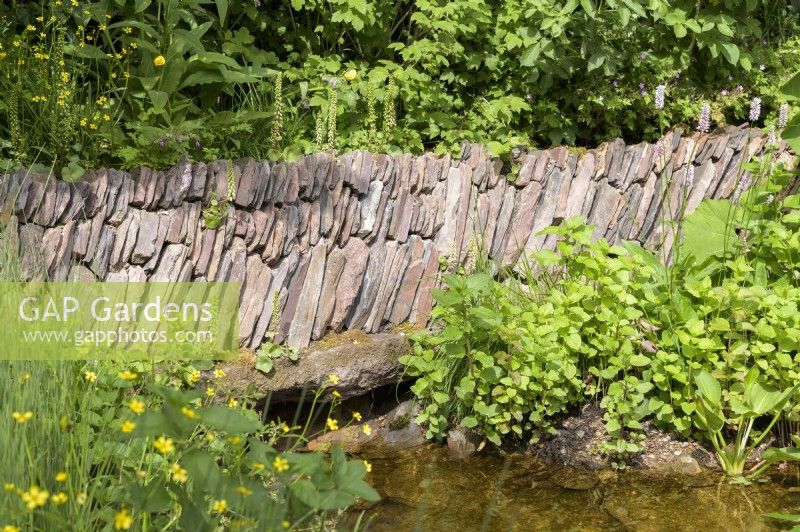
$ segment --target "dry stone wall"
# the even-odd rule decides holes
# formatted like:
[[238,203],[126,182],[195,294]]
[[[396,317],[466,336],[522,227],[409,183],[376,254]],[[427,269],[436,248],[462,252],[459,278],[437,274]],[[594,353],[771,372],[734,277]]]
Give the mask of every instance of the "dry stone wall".
[[[86,180],[71,184],[43,175],[19,172],[1,177],[0,196],[3,218],[18,236],[24,274],[30,277],[43,270],[51,280],[160,281],[237,281],[241,283],[240,334],[242,346],[259,347],[267,331],[277,330],[277,340],[301,347],[331,331],[358,329],[374,333],[405,322],[427,323],[433,303],[430,290],[439,282],[440,258],[451,264],[467,261],[474,238],[481,238],[493,258],[512,266],[523,252],[556,245],[554,238],[536,235],[542,228],[580,214],[596,227],[596,236],[615,241],[633,239],[651,247],[661,241],[659,219],[675,217],[681,188],[691,157],[695,175],[688,201],[689,212],[703,199],[730,197],[738,183],[737,170],[744,156],[761,154],[765,138],[756,130],[734,128],[711,135],[668,133],[662,140],[664,156],[658,156],[655,144],[626,145],[619,139],[580,154],[563,147],[518,154],[518,173],[512,182],[504,174],[503,165],[478,145],[465,145],[461,157],[375,155],[361,151],[343,154],[317,153],[291,163],[244,160],[234,161],[235,193],[223,224],[216,229],[203,228],[202,211],[211,199],[228,196],[228,163],[181,163],[163,172],[141,167],[129,173],[111,169],[94,170]],[[660,191],[667,181],[672,202],[662,204]],[[790,162],[789,153],[779,151],[779,157]]]

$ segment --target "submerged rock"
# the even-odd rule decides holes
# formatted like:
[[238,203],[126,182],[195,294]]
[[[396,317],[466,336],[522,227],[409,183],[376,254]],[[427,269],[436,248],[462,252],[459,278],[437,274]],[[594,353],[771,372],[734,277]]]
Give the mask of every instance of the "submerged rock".
[[415,422],[415,418],[420,413],[421,408],[418,402],[412,399],[399,404],[395,409],[385,416],[381,434],[383,441],[388,445],[395,448],[406,448],[418,446],[427,443],[425,435],[425,430]]
[[447,446],[449,455],[454,458],[459,459],[463,459],[471,456],[477,452],[481,439],[479,435],[460,427],[456,427],[449,431],[447,437]]
[[[247,351],[237,360],[224,363],[221,367],[225,371],[231,394],[251,390],[264,395],[272,393],[272,400],[285,401],[298,401],[305,395],[309,398],[319,387],[328,386],[321,400],[331,400],[331,392],[336,391],[344,398],[360,396],[384,385],[399,382],[403,377],[404,369],[397,359],[410,352],[410,344],[405,335],[386,333],[367,335],[362,333],[340,335],[332,339],[325,339],[302,350],[298,362],[293,363],[286,358],[277,359],[270,374],[265,374],[255,369],[256,354]],[[329,380],[329,375],[334,375],[337,381],[334,385]]]

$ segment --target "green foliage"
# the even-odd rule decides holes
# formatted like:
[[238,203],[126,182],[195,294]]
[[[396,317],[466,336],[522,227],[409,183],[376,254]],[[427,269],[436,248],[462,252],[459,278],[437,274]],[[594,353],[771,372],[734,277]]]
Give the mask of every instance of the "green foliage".
[[[255,367],[258,371],[268,374],[272,371],[273,367],[274,361],[281,358],[286,358],[292,362],[296,362],[300,359],[297,349],[285,344],[276,344],[270,340],[264,342],[257,352]],[[268,337],[274,334],[268,333]]]
[[[737,382],[723,395],[720,383],[709,373],[703,370],[698,371],[694,376],[696,388],[696,407],[694,423],[703,432],[714,447],[722,469],[728,475],[742,476],[750,454],[768,434],[780,416],[785,405],[795,393],[798,385],[782,391],[773,387],[761,380],[758,368],[754,367],[747,374],[742,382]],[[796,449],[771,449],[766,451],[764,459],[768,465],[776,462],[800,459]],[[764,430],[754,431],[755,420],[766,415],[772,417]],[[723,432],[729,422],[735,426],[736,432],[733,441],[727,443]]]
[[[138,364],[125,370],[106,363],[0,363],[0,373],[6,385],[0,392],[0,456],[5,490],[0,493],[1,524],[35,530],[50,530],[68,523],[80,530],[155,528],[161,530],[216,530],[223,525],[245,530],[316,529],[335,520],[339,512],[359,500],[376,501],[379,495],[364,481],[368,465],[361,460],[348,460],[338,447],[327,456],[319,452],[298,452],[311,436],[308,425],[290,427],[279,420],[264,424],[257,410],[232,398],[222,404],[218,389],[224,388],[226,376],[219,368],[203,380],[197,367],[161,362],[156,372],[150,364]],[[31,506],[29,495],[38,493],[41,499]]]
[[[768,154],[745,169],[756,183],[735,202],[715,200],[704,203],[684,221],[676,262],[665,268],[654,254],[636,245],[612,246],[603,240],[591,241],[594,230],[575,217],[540,233],[557,236],[556,251],[540,250],[502,281],[484,273],[445,276],[446,289],[436,293],[434,316],[443,326],[439,332],[417,334],[414,354],[402,359],[410,374],[419,377],[413,389],[425,405],[419,420],[428,423],[428,437],[442,437],[453,422],[480,431],[491,443],[522,436],[534,440],[550,430],[552,417],[591,400],[600,402],[609,439],[599,451],[622,458],[641,449],[643,421],[649,420],[663,429],[706,439],[714,445],[727,474],[742,475],[748,457],[782,415],[794,420],[800,416],[800,371],[800,288],[796,274],[800,236],[800,196],[780,194],[791,178]],[[773,460],[792,455],[773,451]]]
[[212,198],[207,207],[203,209],[202,214],[203,222],[203,226],[208,229],[217,229],[225,220],[227,215],[228,205],[228,201],[220,201],[215,198]]
[[[702,100],[714,101],[716,123],[737,123],[746,119],[748,99],[758,94],[771,117],[786,97],[777,90],[787,71],[798,70],[798,13],[779,0],[729,0],[697,4],[692,0],[571,0],[567,2],[552,0],[488,2],[481,0],[379,2],[302,0],[260,6],[249,0],[184,1],[155,0],[5,2],[0,8],[0,132],[2,156],[27,165],[40,158],[75,179],[88,166],[110,165],[163,167],[180,158],[296,157],[322,147],[339,150],[368,147],[380,151],[457,151],[463,141],[484,142],[500,157],[519,144],[575,143],[589,146],[617,135],[637,141],[657,136],[666,126],[692,123]],[[667,106],[660,112],[653,109],[652,93],[657,84],[667,84]]]

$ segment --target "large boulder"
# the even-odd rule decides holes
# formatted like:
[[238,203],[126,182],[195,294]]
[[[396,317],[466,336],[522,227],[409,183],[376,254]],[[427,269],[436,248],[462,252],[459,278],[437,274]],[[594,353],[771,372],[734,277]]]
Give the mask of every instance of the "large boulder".
[[[326,390],[321,399],[328,402],[336,390],[343,399],[359,396],[385,385],[399,382],[403,378],[404,370],[398,359],[411,351],[410,343],[403,333],[384,333],[371,335],[347,333],[324,339],[302,350],[296,364],[283,357],[277,360],[269,374],[265,374],[255,369],[256,354],[244,351],[239,359],[222,364],[231,393],[250,391],[265,395],[271,393],[273,401],[296,401],[301,399],[305,393],[306,398],[311,398],[318,388],[325,386]],[[335,375],[336,385],[329,380],[329,375]]]

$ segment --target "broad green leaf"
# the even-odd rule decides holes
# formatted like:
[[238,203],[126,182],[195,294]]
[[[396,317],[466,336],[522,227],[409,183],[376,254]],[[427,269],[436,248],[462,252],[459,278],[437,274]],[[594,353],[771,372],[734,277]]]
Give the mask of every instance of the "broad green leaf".
[[232,409],[222,405],[213,405],[200,410],[200,417],[203,422],[219,430],[231,433],[246,433],[258,431],[262,426],[259,420],[244,414],[240,411]]
[[683,252],[690,254],[699,262],[711,256],[721,254],[725,251],[731,251],[737,241],[735,231],[742,215],[741,211],[727,200],[704,200],[694,212],[685,217],[683,225],[685,239],[681,248]]

